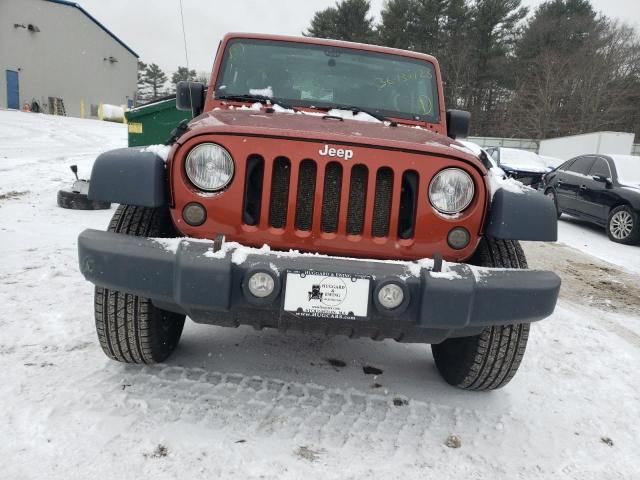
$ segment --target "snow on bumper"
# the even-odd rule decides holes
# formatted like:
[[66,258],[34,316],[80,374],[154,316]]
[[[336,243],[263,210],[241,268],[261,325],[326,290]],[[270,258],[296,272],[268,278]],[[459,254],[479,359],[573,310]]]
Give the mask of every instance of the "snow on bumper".
[[[253,249],[226,243],[221,250],[214,252],[213,242],[189,239],[156,240],[94,230],[84,230],[78,240],[80,269],[84,276],[95,285],[147,297],[163,308],[185,312],[195,321],[232,326],[247,324],[259,327],[290,328],[312,330],[320,328],[325,332],[377,338],[394,338],[406,341],[434,341],[434,331],[440,331],[440,341],[448,336],[471,334],[486,326],[531,322],[543,319],[553,312],[559,294],[560,280],[553,272],[480,268],[462,264],[446,264],[443,272],[432,272],[432,262],[395,262],[340,258],[321,255],[274,252],[265,249]],[[321,275],[368,279],[368,291],[359,291],[365,306],[366,316],[355,318],[336,318],[322,313],[311,318],[302,318],[294,312],[284,310],[288,277],[292,272],[317,272]],[[268,272],[275,280],[273,295],[261,299],[253,296],[247,287],[248,278],[256,272]],[[387,310],[379,303],[377,290],[390,282],[398,284],[405,294],[405,301],[395,310]]]

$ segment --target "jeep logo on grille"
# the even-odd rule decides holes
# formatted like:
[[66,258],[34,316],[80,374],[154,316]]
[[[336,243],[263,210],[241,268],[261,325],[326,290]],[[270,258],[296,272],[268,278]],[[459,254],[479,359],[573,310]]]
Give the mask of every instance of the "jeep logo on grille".
[[325,156],[342,158],[346,160],[351,160],[354,156],[353,150],[345,149],[338,149],[328,146],[330,145],[325,145],[323,150],[320,150],[319,153],[321,156]]

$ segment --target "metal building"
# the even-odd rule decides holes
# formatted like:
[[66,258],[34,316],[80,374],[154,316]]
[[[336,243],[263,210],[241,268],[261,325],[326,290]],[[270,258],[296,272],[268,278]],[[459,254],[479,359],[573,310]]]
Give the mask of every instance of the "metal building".
[[137,65],[138,55],[77,3],[61,0],[0,0],[0,108],[22,109],[25,104],[34,105],[44,113],[61,114],[79,117],[98,117],[99,104],[129,105],[134,98],[137,86]]

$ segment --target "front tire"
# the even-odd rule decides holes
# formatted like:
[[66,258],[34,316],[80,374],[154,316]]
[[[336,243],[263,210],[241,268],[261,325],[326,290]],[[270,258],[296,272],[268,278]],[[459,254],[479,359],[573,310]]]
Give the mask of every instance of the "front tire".
[[637,213],[628,206],[623,205],[613,209],[610,213],[607,225],[607,232],[610,239],[614,242],[631,245],[636,244],[640,242],[640,220]]
[[[525,352],[529,333],[530,325],[525,324],[487,327],[477,336],[448,339],[441,343],[431,346],[436,366],[446,382],[462,389],[483,391],[501,388],[511,381],[519,367]],[[485,267],[527,269],[526,259],[519,242],[511,240],[501,240],[484,238],[470,263]]]
[[[177,347],[184,325],[186,316],[156,308],[149,299],[123,292],[96,287],[94,300],[96,329],[102,349],[108,357],[119,362],[137,364],[150,364],[165,361]],[[164,208],[149,208],[121,205],[117,209],[108,227],[108,231],[143,237],[174,237],[178,236],[173,226],[168,210]]]

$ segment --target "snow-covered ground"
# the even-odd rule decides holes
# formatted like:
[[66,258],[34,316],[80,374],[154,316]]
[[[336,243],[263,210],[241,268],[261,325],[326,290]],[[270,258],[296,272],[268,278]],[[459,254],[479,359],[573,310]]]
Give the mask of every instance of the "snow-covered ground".
[[[311,479],[425,479],[636,479],[640,471],[640,313],[639,277],[563,245],[526,245],[532,265],[557,265],[566,285],[554,317],[535,325],[522,368],[509,387],[493,393],[468,393],[449,387],[439,378],[427,346],[287,334],[243,328],[233,330],[187,323],[181,345],[168,364],[156,367],[129,367],[109,361],[101,351],[94,333],[92,287],[80,276],[76,263],[76,237],[83,228],[105,228],[113,211],[79,212],[56,208],[56,191],[72,178],[68,166],[75,163],[86,177],[97,153],[127,144],[123,125],[0,111],[0,373],[0,478],[17,479],[157,478]],[[604,235],[586,228],[580,235],[566,232],[583,226],[561,221],[561,240],[574,246],[578,238],[587,254],[602,256],[604,250],[613,252],[626,267],[638,261],[638,251],[595,241]],[[461,448],[451,450],[444,443],[451,434],[461,437]],[[363,366],[380,368],[380,375],[365,375]]]
[[589,254],[610,263],[617,265],[637,274],[640,274],[640,246],[632,245],[612,244],[607,235],[605,228],[578,219],[565,214],[559,219],[559,241],[562,243]]

